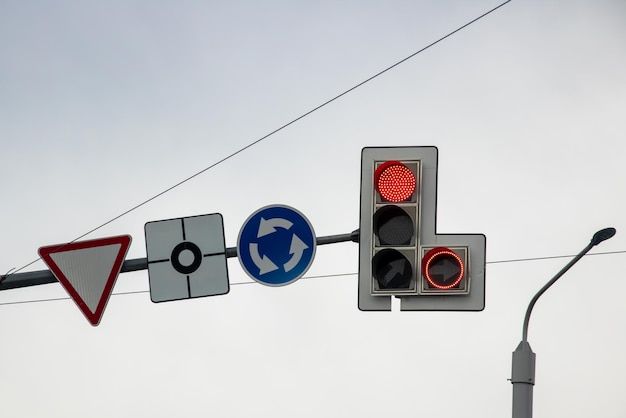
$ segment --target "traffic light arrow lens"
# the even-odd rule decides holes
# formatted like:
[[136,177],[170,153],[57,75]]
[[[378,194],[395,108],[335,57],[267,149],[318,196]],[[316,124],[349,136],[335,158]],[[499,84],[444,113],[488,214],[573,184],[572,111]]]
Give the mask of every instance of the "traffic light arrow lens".
[[395,260],[389,263],[389,268],[387,272],[384,276],[385,282],[390,283],[396,282],[399,277],[401,279],[405,274],[406,268],[407,266],[404,260],[398,259],[400,260]]
[[459,275],[461,273],[461,269],[457,262],[453,261],[447,257],[443,258],[443,256],[440,261],[437,261],[432,264],[429,271],[432,279],[438,282],[446,283],[451,280],[455,280]]
[[403,254],[396,250],[387,249],[379,252],[373,257],[373,273],[380,289],[384,290],[403,289],[409,289],[412,275],[411,264]]
[[409,288],[410,272],[407,260],[399,259],[389,262],[387,270],[379,280],[381,288]]
[[431,250],[424,255],[422,263],[422,271],[429,285],[436,289],[445,290],[454,288],[459,285],[463,278],[465,270],[464,263],[460,256],[448,248],[440,247]]

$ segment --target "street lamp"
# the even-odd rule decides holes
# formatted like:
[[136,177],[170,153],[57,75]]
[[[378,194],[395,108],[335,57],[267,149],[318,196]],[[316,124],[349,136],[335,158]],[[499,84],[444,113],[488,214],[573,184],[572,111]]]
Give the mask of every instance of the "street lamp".
[[616,232],[615,228],[609,227],[601,230],[595,233],[589,244],[564,267],[548,282],[540,289],[530,302],[526,311],[523,325],[522,340],[513,353],[512,358],[512,376],[510,380],[513,386],[512,414],[513,418],[532,418],[533,389],[535,378],[535,361],[536,355],[532,350],[527,340],[528,328],[530,316],[532,310],[539,297],[588,252],[592,248],[602,242],[613,237]]

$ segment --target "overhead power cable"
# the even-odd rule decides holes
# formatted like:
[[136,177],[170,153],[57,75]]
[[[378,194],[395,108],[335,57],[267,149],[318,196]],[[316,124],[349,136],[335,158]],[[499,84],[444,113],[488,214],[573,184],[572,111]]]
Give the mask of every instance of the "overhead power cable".
[[[143,201],[109,220],[95,227],[70,241],[70,244],[96,231],[130,213],[163,195],[191,180],[259,143],[315,112],[380,76],[409,60],[417,55],[492,13],[513,0],[507,0],[486,12],[411,54],[364,80],[317,106],[281,126],[276,129],[199,171]],[[39,257],[4,276],[5,278],[24,269],[40,260]]]
[[[499,264],[525,262],[538,261],[565,258],[571,258],[576,255],[558,255],[556,256],[535,257],[529,258],[511,259],[492,261],[487,261],[486,264]],[[7,305],[13,305],[33,303],[43,302],[47,302],[72,299],[69,297],[59,297],[55,298],[40,299],[6,302],[0,302],[0,306]],[[307,276],[300,280],[353,276],[358,275],[357,271],[350,273],[341,273],[325,275]],[[118,296],[145,293],[149,293],[149,290],[140,290],[136,291],[131,291],[112,293],[111,296]],[[626,254],[626,250],[622,250],[620,251],[602,252],[586,254],[585,256]],[[256,281],[249,281],[247,282],[242,282],[230,283],[231,286],[241,285],[258,284]]]

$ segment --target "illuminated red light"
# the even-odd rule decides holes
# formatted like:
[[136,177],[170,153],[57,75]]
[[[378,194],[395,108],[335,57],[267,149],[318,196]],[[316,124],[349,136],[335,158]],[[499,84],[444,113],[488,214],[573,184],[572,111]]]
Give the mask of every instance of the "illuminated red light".
[[[451,289],[459,285],[464,275],[464,263],[460,256],[448,248],[442,247],[437,247],[427,252],[422,259],[422,271],[423,275],[431,286],[437,289],[444,290]],[[435,277],[436,274],[441,277]]]
[[416,187],[416,178],[414,173],[404,163],[397,161],[387,161],[379,166],[374,173],[374,184],[382,199],[391,202],[401,202],[410,199]]

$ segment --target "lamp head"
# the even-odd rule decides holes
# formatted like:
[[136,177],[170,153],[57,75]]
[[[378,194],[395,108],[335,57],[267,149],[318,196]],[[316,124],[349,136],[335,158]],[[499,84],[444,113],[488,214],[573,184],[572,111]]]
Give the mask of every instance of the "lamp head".
[[610,227],[598,231],[595,233],[591,240],[591,244],[594,246],[599,244],[600,243],[613,237],[616,233],[616,229],[612,227]]

